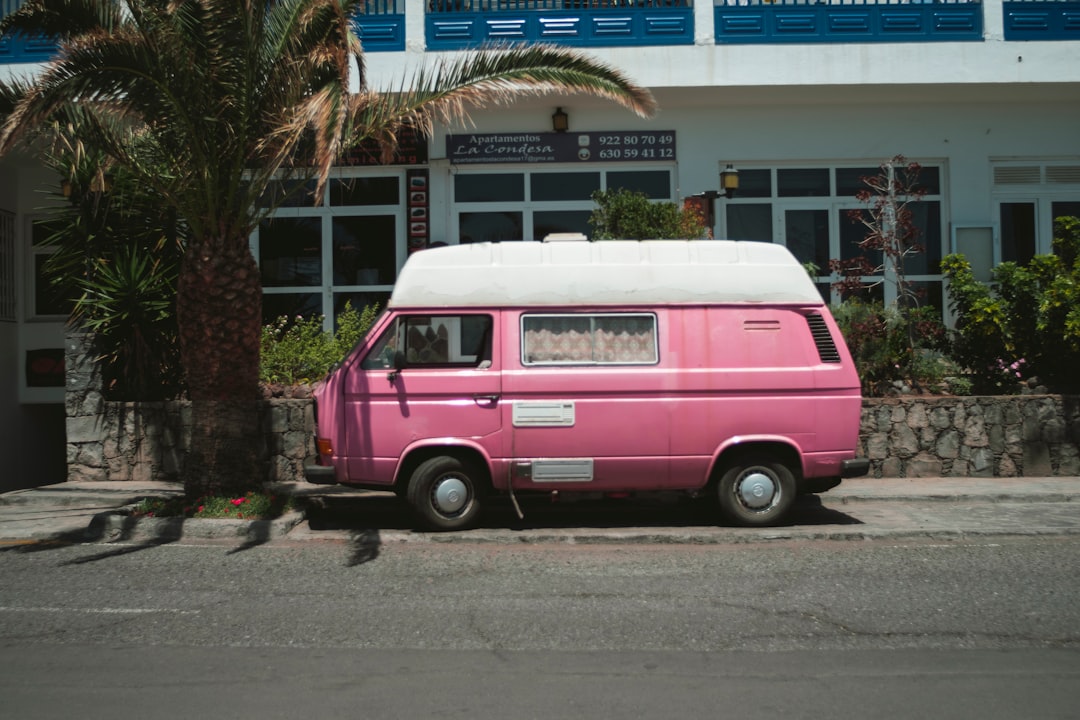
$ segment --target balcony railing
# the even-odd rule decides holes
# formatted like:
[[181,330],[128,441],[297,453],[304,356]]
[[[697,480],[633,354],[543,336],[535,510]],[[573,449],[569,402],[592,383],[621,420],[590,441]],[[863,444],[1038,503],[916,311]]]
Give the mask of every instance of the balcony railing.
[[1004,36],[1006,40],[1080,40],[1080,3],[1072,0],[1007,0],[1003,3],[1004,21]]
[[356,16],[355,22],[358,35],[365,51],[401,51],[405,49],[405,0],[368,0],[363,14]]
[[842,43],[965,41],[981,41],[983,37],[982,3],[977,0],[837,0],[826,2],[813,0],[714,0],[714,18],[717,44]]
[[426,21],[426,39],[429,50],[449,50],[474,47],[484,43],[547,42],[563,45],[601,47],[693,44],[693,0],[430,0]]
[[[400,51],[405,49],[405,29],[404,0],[369,0],[364,13],[355,19],[356,28],[365,51]],[[0,38],[0,64],[47,62],[56,50],[56,42],[39,37],[28,38],[21,35],[7,34]],[[0,18],[12,13],[22,5],[22,0],[0,0]]]
[[[22,35],[6,34],[0,38],[0,64],[17,63],[29,63],[46,62],[56,50],[56,44],[51,40],[40,38],[28,38]],[[0,18],[13,13],[20,8],[24,0],[0,0]]]
[[[423,0],[427,49],[436,50],[466,49],[487,43],[546,42],[562,45],[599,47],[612,46],[688,45],[694,43],[694,0]],[[978,0],[712,0],[716,44],[852,43],[970,41],[983,41],[983,3]],[[1008,41],[1080,40],[1080,0],[1003,0],[1004,39]],[[370,0],[355,24],[366,52],[405,50],[405,0]],[[46,62],[56,50],[54,41],[8,34],[0,39],[0,64]],[[0,18],[15,11],[24,0],[0,0]]]

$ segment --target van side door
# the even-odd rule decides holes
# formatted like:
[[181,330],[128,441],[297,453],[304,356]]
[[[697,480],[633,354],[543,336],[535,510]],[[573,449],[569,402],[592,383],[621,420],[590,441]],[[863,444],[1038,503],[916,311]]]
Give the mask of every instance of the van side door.
[[657,311],[574,311],[567,312],[541,310],[505,314],[504,335],[518,338],[518,343],[505,345],[504,400],[504,425],[511,434],[511,472],[516,489],[608,491],[662,488],[668,483],[670,459],[670,425],[674,399],[667,390],[672,378],[660,363]]

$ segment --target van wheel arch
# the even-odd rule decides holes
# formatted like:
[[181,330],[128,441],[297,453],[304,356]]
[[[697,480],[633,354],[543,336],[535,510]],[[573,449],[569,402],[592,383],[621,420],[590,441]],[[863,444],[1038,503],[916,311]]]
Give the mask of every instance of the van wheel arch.
[[736,446],[724,451],[715,463],[707,490],[718,500],[721,512],[729,520],[744,526],[765,526],[776,525],[784,520],[794,503],[801,474],[801,464],[798,452],[792,447],[783,443],[763,442]]
[[440,456],[447,456],[456,458],[464,463],[472,466],[476,469],[485,492],[490,492],[493,486],[491,476],[489,463],[482,453],[472,448],[459,446],[427,446],[411,451],[404,459],[398,469],[393,488],[393,492],[400,498],[407,497],[409,481],[419,466],[428,460]]
[[394,488],[395,495],[409,503],[424,529],[439,531],[467,529],[475,525],[481,513],[484,499],[491,492],[491,481],[487,463],[480,453],[464,448],[437,447],[411,454],[403,465]]

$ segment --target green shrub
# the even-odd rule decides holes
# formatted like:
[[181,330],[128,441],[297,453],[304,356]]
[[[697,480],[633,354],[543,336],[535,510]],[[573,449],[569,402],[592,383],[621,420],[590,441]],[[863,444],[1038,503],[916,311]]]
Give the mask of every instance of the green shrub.
[[681,207],[673,202],[653,202],[643,193],[620,188],[615,190],[595,191],[591,196],[597,207],[589,218],[594,240],[620,239],[693,239],[705,237],[708,231],[701,216],[695,211]]
[[369,306],[358,312],[348,303],[338,317],[338,329],[335,334],[323,331],[323,316],[289,318],[282,316],[274,323],[263,326],[260,353],[260,381],[264,383],[290,385],[311,383],[320,379],[355,346],[374,321],[378,308]]
[[832,312],[851,352],[861,380],[863,393],[868,396],[881,396],[891,394],[901,385],[924,391],[940,391],[946,378],[956,370],[942,351],[945,345],[946,332],[936,310],[931,307],[911,308],[904,313],[894,306],[886,307],[879,302],[870,303],[852,298],[833,308]]
[[1080,390],[1080,381],[1075,370],[1080,358],[1080,225],[1077,218],[1063,217],[1055,222],[1054,254],[1036,256],[1024,266],[1008,261],[993,269],[991,287],[976,281],[966,258],[956,254],[943,257],[942,270],[946,278],[950,303],[957,316],[951,351],[956,359],[969,373],[976,393],[1015,393],[1025,378],[1034,376],[1054,391],[1073,392]]

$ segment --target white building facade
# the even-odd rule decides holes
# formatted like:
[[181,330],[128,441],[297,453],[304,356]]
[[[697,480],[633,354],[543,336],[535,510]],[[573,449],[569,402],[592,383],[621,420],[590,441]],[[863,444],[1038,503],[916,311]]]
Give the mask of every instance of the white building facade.
[[[720,188],[720,172],[729,165],[739,171],[740,186],[734,197],[715,199],[715,237],[784,243],[799,258],[826,268],[830,258],[852,257],[863,232],[848,217],[863,175],[875,174],[880,163],[898,154],[921,164],[925,197],[914,207],[926,252],[905,268],[932,305],[946,306],[938,261],[952,251],[965,251],[983,278],[994,264],[1050,251],[1054,217],[1080,214],[1080,2],[1042,1],[839,3],[664,0],[620,2],[613,0],[384,0],[359,19],[371,86],[388,89],[413,68],[489,41],[570,44],[611,64],[654,93],[661,109],[646,121],[603,101],[577,96],[536,98],[477,111],[469,127],[439,127],[432,137],[405,144],[395,164],[377,165],[362,157],[337,169],[321,206],[300,203],[281,209],[252,236],[252,249],[262,269],[265,317],[314,311],[331,317],[350,299],[355,306],[386,299],[409,252],[436,243],[538,240],[550,232],[589,232],[590,194],[597,189],[632,188],[671,202]],[[63,480],[63,387],[48,373],[63,345],[63,317],[53,314],[37,274],[42,251],[33,244],[32,220],[44,201],[42,189],[57,183],[33,157],[0,160],[0,425],[4,456],[16,459],[13,483],[23,486]],[[0,49],[0,75],[35,71],[34,48],[13,48],[10,39]],[[552,114],[565,112],[569,128],[557,133]],[[45,471],[40,460],[54,452],[60,460]],[[828,295],[830,277],[821,275],[818,286]]]

